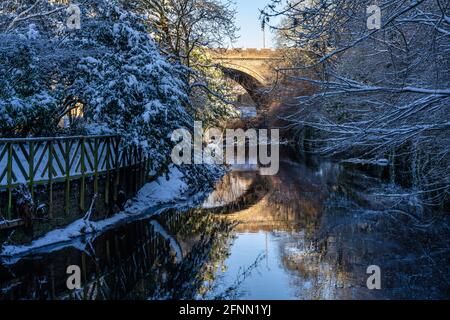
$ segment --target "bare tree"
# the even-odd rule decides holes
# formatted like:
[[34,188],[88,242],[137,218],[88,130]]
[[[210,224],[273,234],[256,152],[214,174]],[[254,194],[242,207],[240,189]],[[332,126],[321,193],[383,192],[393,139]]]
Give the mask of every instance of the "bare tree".
[[128,3],[137,10],[147,15],[152,26],[155,37],[163,47],[189,67],[195,65],[193,53],[196,49],[217,47],[232,42],[236,39],[235,13],[232,1],[228,0],[135,0]]
[[316,137],[317,152],[329,155],[339,155],[357,161],[361,160],[382,163],[389,161],[393,165],[405,167],[412,179],[411,185],[417,194],[425,193],[434,203],[443,204],[448,198],[450,179],[450,7],[449,0],[379,1],[375,2],[381,10],[382,16],[380,28],[370,29],[367,25],[368,14],[367,9],[374,1],[346,0],[298,0],[288,1],[274,0],[262,13],[264,23],[270,24],[270,19],[275,16],[283,16],[283,24],[271,27],[277,30],[283,44],[312,52],[313,61],[307,64],[303,61],[281,71],[295,70],[299,71],[321,66],[322,74],[315,78],[296,76],[294,80],[316,84],[317,91],[310,96],[300,97],[297,111],[285,118],[297,128],[311,127],[318,132]]
[[[197,119],[207,121],[214,119],[221,121],[236,115],[230,95],[232,87],[223,81],[224,77],[221,71],[211,60],[209,53],[210,49],[227,46],[234,42],[236,38],[235,11],[233,1],[229,0],[134,0],[132,1],[124,1],[128,7],[137,12],[146,16],[149,24],[152,36],[158,43],[161,51],[186,67],[185,77],[184,81],[189,85],[190,93],[194,107],[192,111]],[[211,121],[217,126],[217,121]]]

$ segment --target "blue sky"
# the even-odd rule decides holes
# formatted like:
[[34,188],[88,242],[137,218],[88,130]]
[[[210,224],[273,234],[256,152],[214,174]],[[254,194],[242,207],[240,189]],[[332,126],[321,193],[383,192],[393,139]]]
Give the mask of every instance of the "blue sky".
[[[240,29],[239,34],[241,37],[234,45],[234,47],[241,48],[263,48],[263,34],[261,28],[261,23],[259,19],[259,9],[264,8],[266,4],[270,3],[270,0],[235,0],[237,8],[237,15],[236,20],[237,24]],[[274,43],[273,39],[273,35],[270,30],[266,30],[266,47],[273,47]]]

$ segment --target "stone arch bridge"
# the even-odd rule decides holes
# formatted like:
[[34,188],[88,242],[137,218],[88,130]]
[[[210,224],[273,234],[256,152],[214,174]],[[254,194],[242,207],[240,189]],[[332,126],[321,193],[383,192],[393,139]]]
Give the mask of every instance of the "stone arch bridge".
[[216,63],[224,73],[227,76],[241,85],[249,94],[258,106],[262,107],[267,104],[267,96],[264,91],[271,87],[277,79],[276,71],[276,66],[280,64],[283,60],[281,51],[270,49],[221,49],[211,50],[210,53],[214,63]]

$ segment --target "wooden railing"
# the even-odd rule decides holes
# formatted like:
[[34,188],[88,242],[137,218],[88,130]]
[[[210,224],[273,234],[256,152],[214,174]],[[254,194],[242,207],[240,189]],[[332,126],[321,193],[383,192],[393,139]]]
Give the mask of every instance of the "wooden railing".
[[[34,138],[20,139],[0,139],[0,192],[6,192],[6,208],[1,208],[5,206],[0,202],[0,213],[7,219],[13,218],[11,213],[13,204],[12,194],[14,189],[21,185],[27,185],[32,197],[37,185],[48,185],[48,203],[49,215],[52,216],[53,200],[53,184],[58,183],[65,183],[66,211],[68,207],[71,190],[71,181],[80,180],[80,209],[85,210],[85,196],[86,178],[94,177],[94,193],[98,191],[98,180],[100,175],[107,175],[106,184],[110,183],[109,175],[125,167],[138,166],[146,172],[148,168],[147,157],[136,147],[124,147],[121,140],[118,136],[78,136],[72,137]],[[107,184],[104,191],[108,193],[110,188]],[[104,198],[110,199],[107,193]],[[117,179],[120,175],[114,174]]]

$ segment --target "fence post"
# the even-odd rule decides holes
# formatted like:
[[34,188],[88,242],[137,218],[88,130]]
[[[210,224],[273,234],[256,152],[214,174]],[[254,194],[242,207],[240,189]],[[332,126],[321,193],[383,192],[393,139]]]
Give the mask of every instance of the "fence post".
[[33,201],[34,201],[34,143],[33,141],[29,141],[28,145],[29,147],[29,160],[28,158],[29,166],[29,187],[31,196]]
[[34,202],[34,145],[33,141],[29,141],[28,144],[28,157],[29,155],[28,162],[28,174],[30,178],[29,184],[28,185],[30,190],[31,198]]
[[115,138],[116,142],[115,147],[115,165],[116,173],[114,185],[114,202],[117,202],[118,198],[118,189],[120,182],[120,168],[121,164],[120,155],[119,149],[120,151],[120,138]]
[[106,173],[105,192],[105,203],[108,208],[109,203],[110,175],[111,164],[110,163],[111,159],[110,155],[110,151],[111,137],[108,137],[105,139],[106,151],[105,161],[106,165]]
[[48,167],[49,187],[49,217],[53,219],[53,143],[50,139],[48,142]]
[[65,142],[65,153],[64,158],[65,156],[66,183],[65,202],[65,211],[67,215],[70,213],[70,169],[71,171],[70,158],[71,140],[67,139]]
[[95,138],[94,141],[94,194],[97,194],[98,192],[98,169],[99,163],[98,156],[99,142],[99,138]]
[[80,208],[84,213],[85,209],[85,174],[86,170],[85,163],[85,139],[83,136],[80,140],[81,145],[80,146],[80,154],[81,152],[80,159],[81,175],[80,196]]
[[13,151],[13,144],[11,143],[7,143],[8,152],[7,165],[7,185],[8,193],[7,206],[7,210],[6,214],[7,216],[7,220],[11,220],[12,202],[12,171]]

